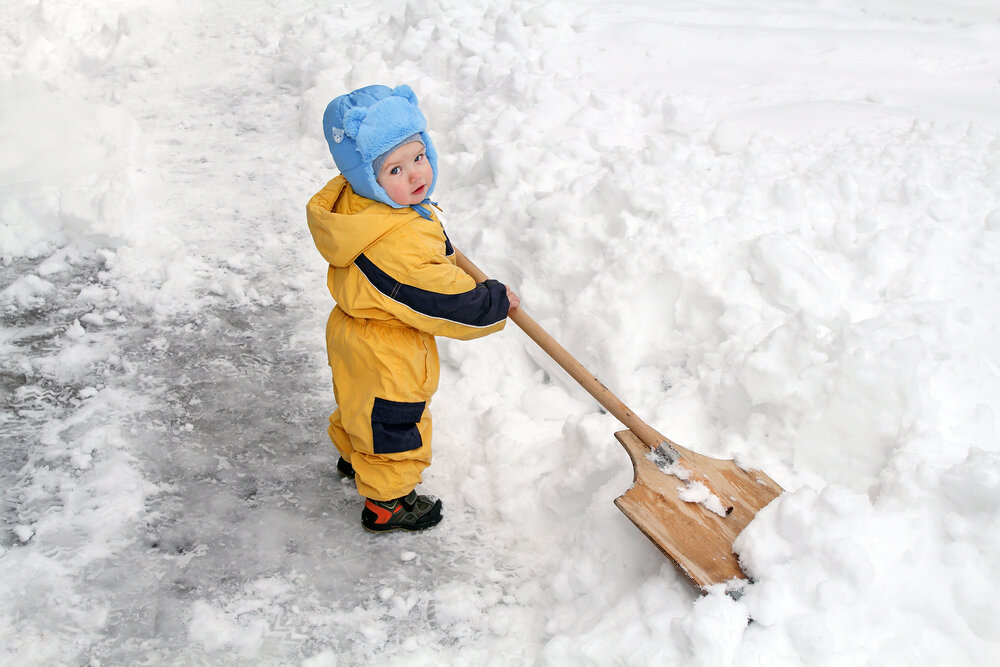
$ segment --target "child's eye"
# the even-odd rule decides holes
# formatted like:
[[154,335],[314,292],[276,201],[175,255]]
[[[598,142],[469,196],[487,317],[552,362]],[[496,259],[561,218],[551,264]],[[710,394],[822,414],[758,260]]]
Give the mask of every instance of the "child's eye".
[[391,169],[390,174],[393,175],[398,175],[402,171],[400,167],[396,166]]
[[415,162],[419,162],[424,159],[425,155],[426,154],[421,153],[416,156],[414,160]]

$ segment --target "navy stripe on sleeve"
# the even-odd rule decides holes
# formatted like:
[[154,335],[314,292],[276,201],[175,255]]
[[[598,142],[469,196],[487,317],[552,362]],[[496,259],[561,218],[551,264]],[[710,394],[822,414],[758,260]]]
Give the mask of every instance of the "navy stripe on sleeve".
[[448,257],[452,256],[454,253],[454,249],[447,234],[442,225],[442,232],[445,237],[445,256]]
[[472,327],[490,327],[506,318],[509,307],[505,285],[493,280],[478,285],[472,290],[457,294],[443,294],[400,283],[382,270],[363,254],[358,256],[354,263],[377,290],[385,296],[425,316],[448,321]]

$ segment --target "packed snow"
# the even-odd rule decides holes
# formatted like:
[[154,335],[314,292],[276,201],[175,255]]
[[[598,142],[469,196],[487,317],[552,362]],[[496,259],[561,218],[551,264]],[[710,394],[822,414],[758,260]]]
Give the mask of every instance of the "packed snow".
[[[597,665],[1000,665],[1000,300],[1000,7],[987,0],[574,1],[408,2],[7,0],[0,16],[0,382],[0,661],[6,664]],[[515,327],[474,342],[441,341],[442,383],[433,403],[436,457],[420,488],[444,501],[443,524],[425,533],[371,535],[360,529],[361,498],[337,473],[325,426],[333,401],[322,331],[332,302],[303,215],[306,200],[336,173],[321,133],[321,113],[331,97],[371,83],[414,87],[441,157],[438,196],[454,244],[521,295],[524,307],[646,421],[685,447],[767,472],[787,490],[744,530],[734,547],[751,582],[738,595],[693,587],[612,504],[632,484],[632,464],[611,434],[621,427]]]

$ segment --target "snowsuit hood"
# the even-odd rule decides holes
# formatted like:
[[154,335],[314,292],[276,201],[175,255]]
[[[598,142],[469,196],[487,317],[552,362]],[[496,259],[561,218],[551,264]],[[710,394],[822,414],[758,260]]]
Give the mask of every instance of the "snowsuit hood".
[[[395,88],[379,85],[367,86],[337,97],[329,103],[323,116],[323,131],[336,165],[351,185],[355,193],[397,209],[408,207],[394,202],[378,183],[373,167],[373,161],[415,135],[419,136],[425,147],[425,154],[433,172],[433,179],[427,191],[428,198],[434,189],[438,172],[436,151],[426,131],[427,123],[418,105],[417,97],[411,88],[404,84]],[[426,207],[418,204],[416,210],[426,218]]]
[[416,215],[413,211],[388,208],[377,202],[358,195],[344,176],[340,175],[332,180],[308,202],[306,213],[308,224],[319,249],[328,263],[335,268],[348,268],[368,247],[410,220]]

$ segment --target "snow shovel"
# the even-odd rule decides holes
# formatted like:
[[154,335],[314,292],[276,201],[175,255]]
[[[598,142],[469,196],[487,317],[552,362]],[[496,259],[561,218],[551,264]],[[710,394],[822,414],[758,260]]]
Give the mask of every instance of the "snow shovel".
[[[522,309],[510,312],[510,318],[555,361],[628,429],[614,433],[630,456],[634,471],[634,485],[615,501],[616,505],[681,571],[703,590],[715,584],[726,583],[737,584],[746,578],[732,549],[733,542],[759,511],[784,490],[764,472],[740,468],[734,461],[711,458],[689,450],[669,440],[648,425],[634,413]],[[457,265],[480,283],[488,277],[461,253],[456,250]]]

